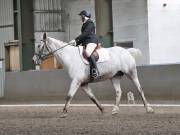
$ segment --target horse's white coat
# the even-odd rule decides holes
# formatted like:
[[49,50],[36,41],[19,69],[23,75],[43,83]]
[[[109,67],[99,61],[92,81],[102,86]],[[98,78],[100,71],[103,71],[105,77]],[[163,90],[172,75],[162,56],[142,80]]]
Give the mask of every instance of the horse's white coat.
[[[116,102],[114,107],[112,111],[112,114],[117,114],[119,110],[119,104],[122,92],[120,86],[120,80],[122,76],[122,74],[118,74],[118,73],[122,72],[129,77],[136,86],[143,100],[144,105],[148,113],[149,112],[153,112],[153,110],[150,106],[145,97],[139,82],[136,69],[136,64],[135,60],[133,56],[136,56],[141,54],[140,50],[136,49],[123,49],[125,48],[114,46],[116,47],[113,47],[107,48],[108,54],[109,52],[110,59],[109,61],[102,63],[98,63],[97,65],[99,73],[99,77],[95,80],[92,82],[104,81],[102,80],[110,79],[112,82],[116,92]],[[103,107],[95,97],[92,92],[88,84],[89,83],[91,82],[89,78],[89,65],[85,65],[82,60],[79,53],[78,47],[71,46],[69,45],[55,52],[54,55],[58,62],[62,64],[67,71],[69,75],[72,80],[66,101],[65,108],[64,106],[63,112],[63,116],[61,117],[66,117],[67,115],[68,108],[72,99],[79,87],[81,87],[89,97],[97,106],[100,110],[102,113],[103,111]],[[49,50],[54,51],[66,45],[67,43],[60,41],[50,37],[46,37],[44,44],[42,42],[42,46],[46,44]],[[46,48],[44,51],[47,52]]]
[[[123,48],[119,47],[110,47],[112,48],[107,48],[107,52],[108,51],[110,56],[110,60],[104,63],[101,63],[97,64],[100,75],[101,76],[105,76],[106,79],[112,78],[118,71],[120,71],[126,74],[128,74],[130,70],[136,67],[135,59],[134,59],[130,53],[130,52]],[[79,53],[78,47],[70,46],[68,46],[54,53],[55,56],[58,62],[62,63],[67,71],[71,79],[80,79],[82,83],[83,82],[87,81],[89,78],[89,66],[88,66],[83,63]],[[62,42],[53,38],[48,37],[47,42],[48,47],[52,50],[50,51],[54,51],[59,48],[62,47],[68,43]],[[138,49],[134,49],[135,52]]]

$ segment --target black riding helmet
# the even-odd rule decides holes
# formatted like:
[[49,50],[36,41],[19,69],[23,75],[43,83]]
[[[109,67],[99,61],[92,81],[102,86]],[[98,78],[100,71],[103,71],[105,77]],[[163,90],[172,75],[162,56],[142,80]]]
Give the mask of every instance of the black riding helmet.
[[85,10],[83,10],[77,15],[83,15],[89,18],[91,18],[91,13]]

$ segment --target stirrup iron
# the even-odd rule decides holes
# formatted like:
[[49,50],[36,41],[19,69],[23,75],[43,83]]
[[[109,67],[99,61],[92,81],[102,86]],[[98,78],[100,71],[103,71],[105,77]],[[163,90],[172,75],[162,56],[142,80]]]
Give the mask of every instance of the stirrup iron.
[[93,68],[91,72],[92,72],[92,76],[93,78],[97,78],[98,76],[98,72],[96,68]]

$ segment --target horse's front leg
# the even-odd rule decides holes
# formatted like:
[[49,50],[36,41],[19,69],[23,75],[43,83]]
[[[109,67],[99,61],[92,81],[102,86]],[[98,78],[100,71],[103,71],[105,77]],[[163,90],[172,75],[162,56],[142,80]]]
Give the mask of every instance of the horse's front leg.
[[88,96],[97,106],[102,113],[104,113],[104,108],[103,107],[100,103],[96,98],[93,93],[91,89],[88,85],[88,84],[82,86],[81,87]]
[[81,84],[81,82],[76,79],[72,80],[68,94],[66,98],[66,102],[64,107],[62,116],[60,117],[65,118],[67,115],[69,106],[72,99],[77,91]]

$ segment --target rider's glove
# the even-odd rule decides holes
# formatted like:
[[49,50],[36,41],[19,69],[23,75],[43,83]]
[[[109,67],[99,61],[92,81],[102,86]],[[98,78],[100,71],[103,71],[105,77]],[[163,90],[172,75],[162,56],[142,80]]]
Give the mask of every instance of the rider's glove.
[[76,40],[72,40],[68,43],[74,46],[76,46]]

